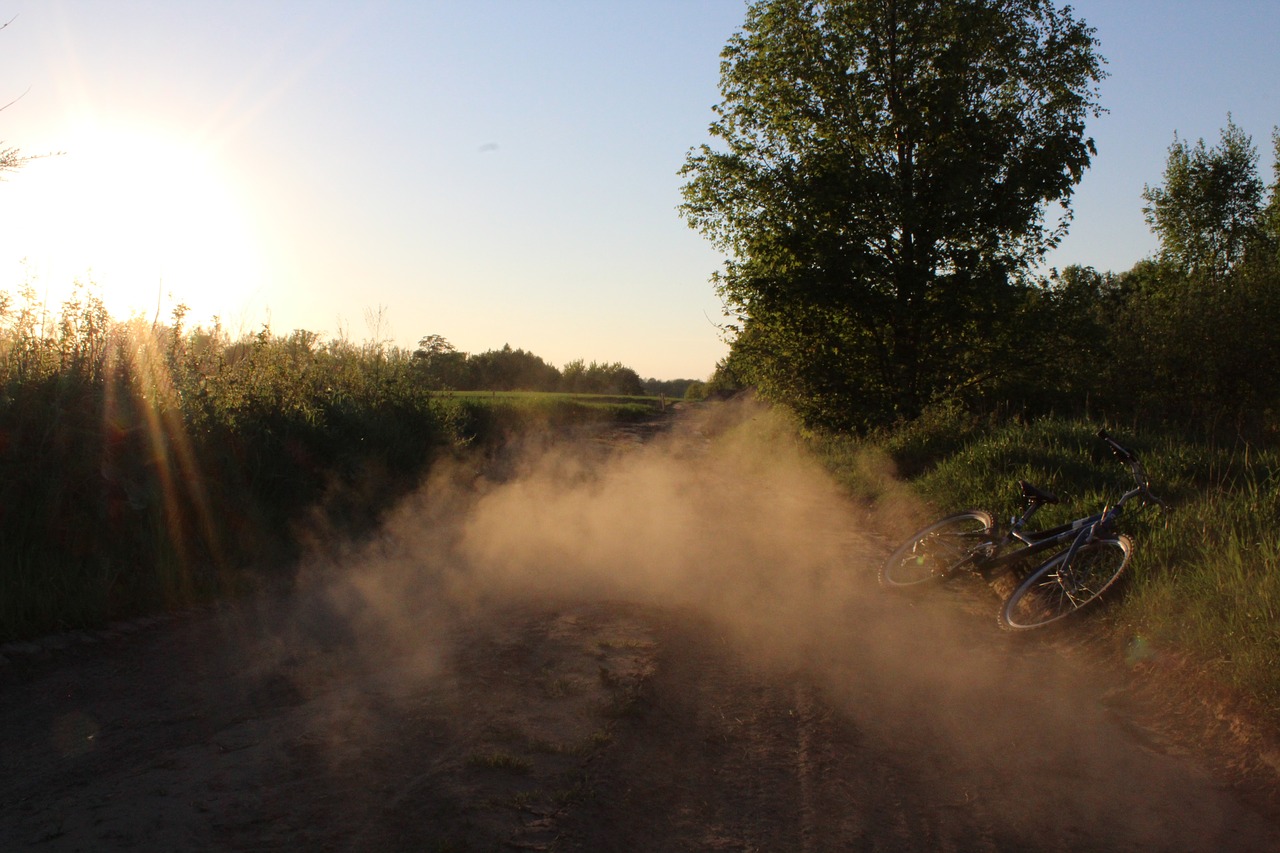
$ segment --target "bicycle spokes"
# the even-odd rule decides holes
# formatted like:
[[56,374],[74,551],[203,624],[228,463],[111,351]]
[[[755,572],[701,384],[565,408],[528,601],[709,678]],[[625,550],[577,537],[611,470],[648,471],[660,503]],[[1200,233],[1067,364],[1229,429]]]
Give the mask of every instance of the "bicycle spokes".
[[1036,570],[1011,594],[1002,611],[1000,621],[1004,627],[1017,630],[1038,627],[1054,622],[1097,600],[1119,577],[1128,563],[1133,546],[1127,537],[1121,536],[1114,539],[1097,540],[1080,548],[1072,554],[1059,555]]
[[993,523],[989,514],[979,511],[970,511],[945,518],[918,532],[889,556],[881,567],[880,579],[883,584],[894,587],[913,586],[945,577],[969,562],[974,548],[988,540]]

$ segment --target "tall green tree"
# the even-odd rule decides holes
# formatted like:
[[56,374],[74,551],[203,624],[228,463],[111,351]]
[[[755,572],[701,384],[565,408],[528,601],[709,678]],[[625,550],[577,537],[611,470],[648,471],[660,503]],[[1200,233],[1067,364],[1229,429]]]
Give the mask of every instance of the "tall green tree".
[[1273,180],[1268,189],[1269,199],[1261,218],[1262,230],[1272,261],[1280,261],[1280,128],[1273,128],[1272,134],[1273,154]]
[[556,389],[560,381],[560,371],[531,352],[527,352],[522,349],[512,349],[508,343],[500,350],[491,350],[468,358],[468,367],[476,388],[487,390],[527,390],[550,391]]
[[569,392],[639,396],[645,393],[644,383],[634,370],[619,363],[599,363],[592,361],[588,366],[581,358],[567,363],[561,374],[560,389]]
[[1144,217],[1160,240],[1160,259],[1184,274],[1221,277],[1241,263],[1261,234],[1264,185],[1258,173],[1258,153],[1250,137],[1229,118],[1217,145],[1209,149],[1202,138],[1193,146],[1175,136],[1169,150],[1161,186],[1144,187]]
[[[1230,118],[1212,149],[1201,139],[1194,146],[1176,137],[1168,152],[1162,185],[1144,189],[1144,215],[1161,242],[1157,258],[1141,262],[1120,278],[1125,304],[1110,316],[1110,375],[1101,375],[1099,386],[1113,393],[1114,403],[1131,406],[1136,414],[1211,423],[1228,422],[1240,429],[1267,423],[1280,408],[1280,329],[1274,321],[1280,310],[1280,166],[1269,189],[1258,172],[1258,155],[1251,139]],[[1280,131],[1273,131],[1273,143],[1280,155]]]
[[809,421],[846,425],[914,413],[938,391],[982,380],[1000,367],[1009,344],[1002,321],[1022,298],[1018,278],[1060,238],[1069,218],[1069,199],[1095,151],[1084,130],[1087,117],[1098,114],[1097,85],[1104,74],[1093,29],[1047,0],[757,0],[721,55],[721,96],[710,131],[717,142],[691,150],[683,167],[683,216],[729,257],[714,281],[729,314],[728,330],[763,393],[794,405]]
[[412,354],[412,359],[419,373],[429,387],[438,390],[467,388],[472,382],[467,362],[468,354],[457,351],[456,347],[440,334],[429,334],[419,339],[417,347]]

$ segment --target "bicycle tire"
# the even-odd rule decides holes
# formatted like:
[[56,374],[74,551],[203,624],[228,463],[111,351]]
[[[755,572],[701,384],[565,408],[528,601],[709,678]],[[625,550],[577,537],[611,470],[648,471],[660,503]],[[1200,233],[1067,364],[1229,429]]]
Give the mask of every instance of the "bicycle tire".
[[1132,558],[1133,546],[1130,538],[1122,534],[1115,538],[1098,540],[1080,547],[1068,563],[1067,559],[1070,549],[1064,550],[1031,573],[1012,593],[1001,608],[998,620],[1001,627],[1007,630],[1020,631],[1041,628],[1068,617],[1096,601],[1119,580]]
[[922,529],[897,548],[882,564],[879,571],[879,580],[882,586],[893,588],[911,587],[945,579],[953,574],[970,556],[975,546],[990,542],[994,526],[993,516],[982,510],[970,510],[945,517]]

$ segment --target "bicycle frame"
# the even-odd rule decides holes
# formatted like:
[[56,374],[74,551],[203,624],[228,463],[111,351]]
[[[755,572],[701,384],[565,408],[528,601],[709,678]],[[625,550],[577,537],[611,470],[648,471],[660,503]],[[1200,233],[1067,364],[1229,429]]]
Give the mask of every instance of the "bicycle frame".
[[[1072,521],[1047,530],[1031,534],[1022,534],[1021,527],[1040,506],[1035,504],[1022,516],[1013,520],[1010,530],[997,542],[993,543],[990,554],[976,552],[970,555],[969,561],[984,574],[1009,567],[1072,540],[1071,549],[1076,549],[1091,539],[1105,518],[1109,524],[1119,513],[1119,504],[1099,513]],[[1008,553],[1001,553],[1016,540],[1027,546]]]
[[[1080,547],[1101,537],[1101,533],[1108,531],[1121,514],[1123,505],[1135,497],[1145,497],[1164,509],[1164,502],[1150,492],[1148,478],[1136,456],[1112,440],[1103,429],[1097,435],[1110,447],[1117,458],[1129,467],[1136,486],[1125,492],[1114,505],[1107,506],[1099,513],[1081,518],[1047,530],[1025,535],[1021,530],[1030,518],[1044,505],[1038,501],[1031,501],[1023,514],[1011,520],[1010,528],[1000,540],[989,544],[987,554],[975,549],[960,566],[971,564],[985,574],[1008,567],[1072,539],[1064,562],[1068,563]],[[1027,546],[1008,553],[1001,553],[1016,540]]]
[[1014,583],[1011,590],[999,589],[1007,597],[997,618],[1004,629],[1015,631],[1037,628],[1058,621],[1094,601],[1112,588],[1130,563],[1134,551],[1133,538],[1116,530],[1125,505],[1135,498],[1166,508],[1163,502],[1150,491],[1149,479],[1137,457],[1100,430],[1098,436],[1131,472],[1134,485],[1113,502],[1103,504],[1099,511],[1041,531],[1027,532],[1028,522],[1042,507],[1060,503],[1058,497],[1024,480],[1018,480],[1024,509],[1003,526],[985,509],[970,509],[948,515],[917,531],[888,555],[879,568],[878,578],[881,586],[902,589],[942,580],[962,570],[994,583],[996,575],[1018,563],[1030,572]]

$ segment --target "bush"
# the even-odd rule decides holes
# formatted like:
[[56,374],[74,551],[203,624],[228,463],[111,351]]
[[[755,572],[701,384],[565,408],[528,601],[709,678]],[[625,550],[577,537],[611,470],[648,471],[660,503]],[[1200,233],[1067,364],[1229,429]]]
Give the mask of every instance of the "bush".
[[182,308],[168,326],[113,322],[99,301],[78,290],[50,319],[31,293],[0,297],[0,536],[0,638],[100,623],[104,619],[191,602],[240,589],[264,571],[279,571],[297,551],[297,526],[312,523],[348,535],[368,529],[393,497],[411,487],[434,455],[465,442],[460,416],[421,388],[403,352],[338,340],[323,345],[312,332],[276,337],[268,329],[233,343],[221,328],[184,330]]

